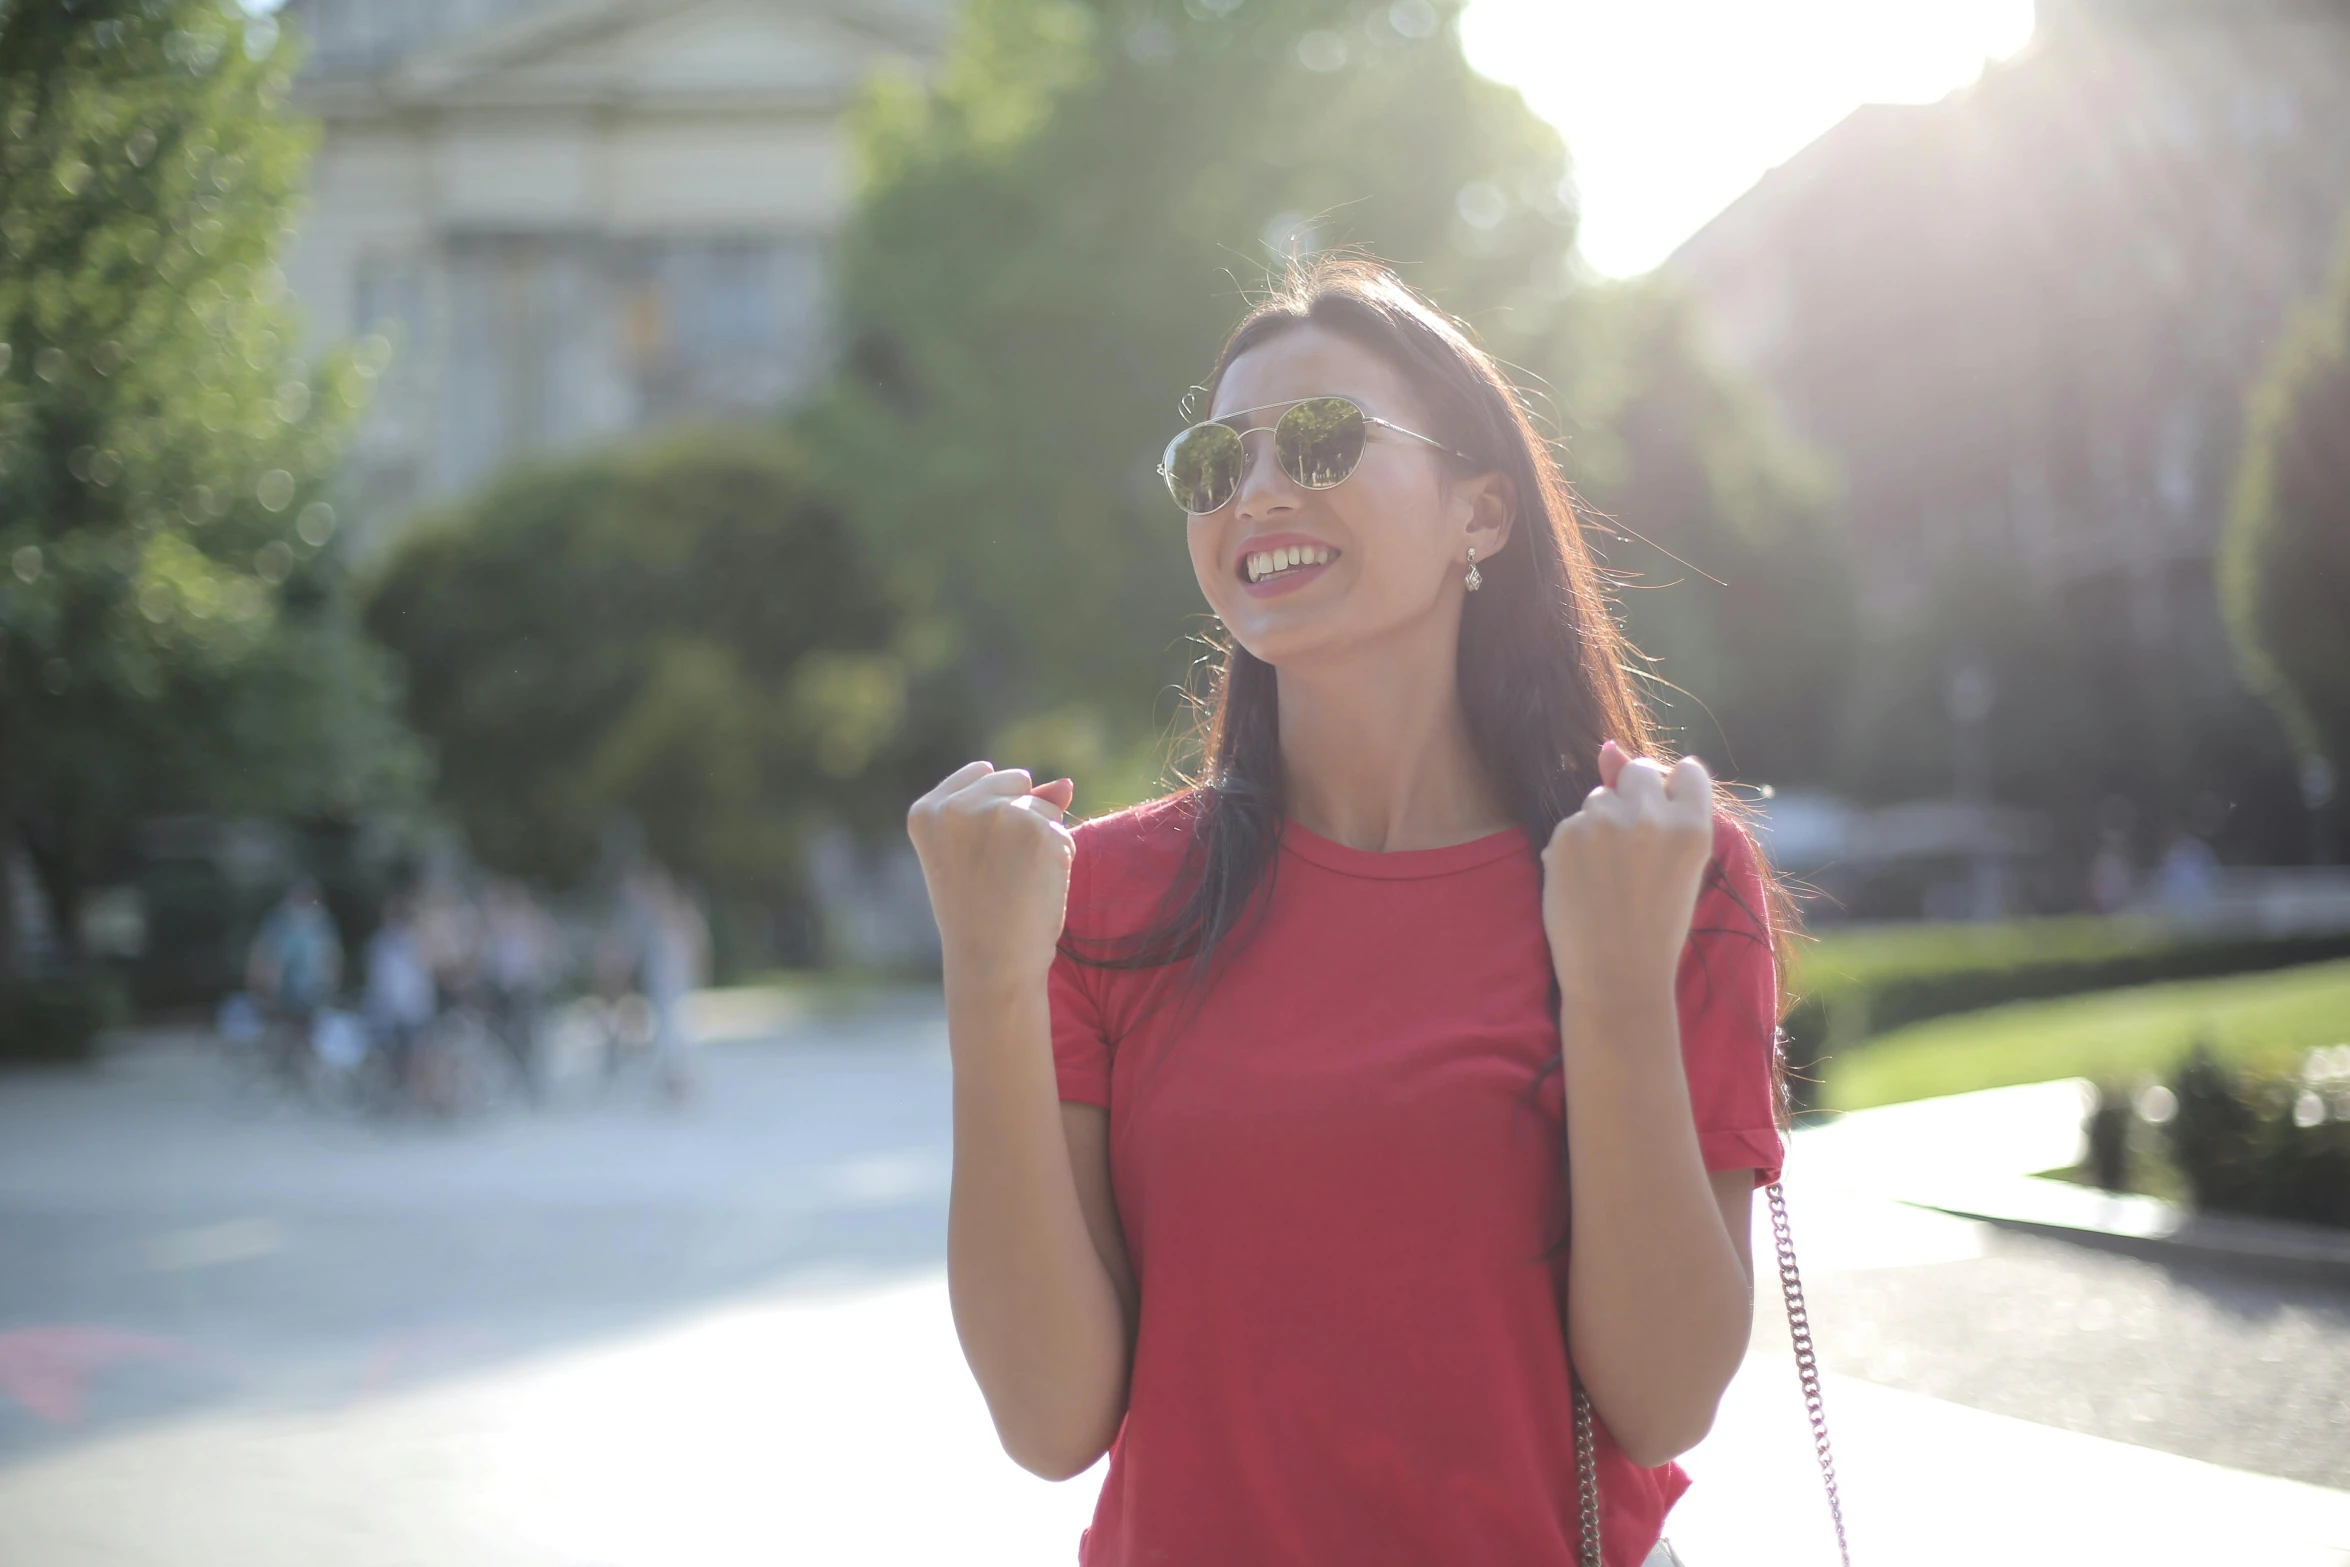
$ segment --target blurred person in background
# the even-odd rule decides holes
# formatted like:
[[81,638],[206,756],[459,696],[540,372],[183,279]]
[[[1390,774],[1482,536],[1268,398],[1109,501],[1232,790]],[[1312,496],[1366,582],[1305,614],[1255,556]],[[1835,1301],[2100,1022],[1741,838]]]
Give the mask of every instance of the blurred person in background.
[[474,1002],[482,977],[484,935],[483,918],[459,876],[444,864],[428,871],[415,894],[411,908],[415,930],[444,1003]]
[[2116,913],[2129,906],[2136,892],[2136,870],[2129,852],[2126,833],[2109,828],[2103,831],[2099,848],[2091,862],[2088,878],[2089,905],[2093,911],[2102,914]]
[[698,906],[658,863],[648,857],[638,861],[622,885],[612,956],[632,971],[651,1013],[653,1050],[663,1094],[676,1104],[691,1099],[697,1085],[683,1011],[684,998],[707,979],[710,933]]
[[2204,838],[2184,827],[2173,835],[2154,876],[2154,897],[2165,911],[2178,914],[2193,914],[2207,909],[2219,897],[2220,863],[2217,854]]
[[[1780,1165],[1775,884],[1697,760],[1664,761],[1556,464],[1492,359],[1383,268],[1326,259],[1248,314],[1206,384],[1211,421],[1176,434],[1161,469],[1183,514],[1199,588],[1230,637],[1206,713],[1204,775],[1191,789],[1069,830],[1073,783],[974,761],[915,803],[908,819],[941,931],[955,1093],[949,1276],[958,1334],[1008,1453],[1037,1474],[1064,1479],[1110,1457],[1081,1562],[1584,1562],[1594,1533],[1608,1567],[1671,1560],[1660,1529],[1687,1478],[1669,1461],[1704,1436],[1750,1339],[1750,1198]],[[1578,1460],[1598,1493],[1585,1512]]]
[[343,951],[339,934],[314,879],[298,878],[266,917],[248,949],[246,971],[247,987],[265,1016],[275,1070],[291,1073],[308,1047],[311,1027],[321,1010],[331,1005],[340,989]]
[[362,1009],[374,1046],[384,1054],[389,1082],[397,1095],[415,1096],[419,1042],[437,1014],[438,995],[425,943],[417,925],[415,898],[403,891],[388,899],[365,951],[365,983]]
[[563,934],[526,888],[507,879],[491,883],[484,898],[482,976],[492,1030],[512,1055],[526,1092],[536,1099],[541,1087],[536,1039],[541,1011],[561,972],[564,950]]

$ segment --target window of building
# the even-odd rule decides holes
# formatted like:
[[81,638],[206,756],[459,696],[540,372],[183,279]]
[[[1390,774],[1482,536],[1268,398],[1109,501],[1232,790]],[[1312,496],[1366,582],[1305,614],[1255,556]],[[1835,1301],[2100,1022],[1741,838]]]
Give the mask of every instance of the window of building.
[[395,349],[406,350],[421,336],[423,312],[423,272],[412,257],[370,257],[361,259],[354,278],[352,335],[382,334],[391,340]]

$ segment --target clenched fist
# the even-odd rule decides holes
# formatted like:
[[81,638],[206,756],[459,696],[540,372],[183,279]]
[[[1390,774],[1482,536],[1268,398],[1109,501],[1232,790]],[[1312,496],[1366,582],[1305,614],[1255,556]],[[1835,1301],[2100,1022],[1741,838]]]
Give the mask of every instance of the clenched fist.
[[1610,739],[1599,753],[1601,785],[1592,791],[1579,811],[1559,824],[1543,852],[1543,916],[1563,1003],[1571,1012],[1624,999],[1669,998],[1713,844],[1714,783],[1696,758],[1682,758],[1668,773],[1650,758],[1631,758]]
[[975,761],[954,772],[912,805],[907,826],[923,870],[949,973],[985,981],[1042,978],[1052,962],[1064,921],[1074,840],[1060,819],[1071,803],[1074,783],[1065,778],[1037,786],[1027,771]]

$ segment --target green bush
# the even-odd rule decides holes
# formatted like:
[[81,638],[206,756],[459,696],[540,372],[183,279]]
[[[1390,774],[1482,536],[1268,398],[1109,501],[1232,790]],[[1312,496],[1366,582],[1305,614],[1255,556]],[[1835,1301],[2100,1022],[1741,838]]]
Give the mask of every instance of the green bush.
[[2200,1045],[2182,1062],[2170,1085],[2177,1107],[2163,1128],[2170,1154],[2199,1208],[2350,1228],[2350,1110],[2339,1091],[2329,1098],[2313,1082],[2310,1070],[2297,1077],[2241,1074]]
[[129,1010],[124,990],[107,975],[52,975],[0,982],[0,1063],[66,1063],[86,1060],[93,1054],[98,1035],[126,1020]]
[[1826,937],[1798,956],[1792,982],[1797,997],[1784,1022],[1790,1078],[1800,1105],[1814,1103],[1821,1062],[1865,1046],[1870,1039],[1912,1022],[2009,1003],[2162,982],[2286,968],[2350,955],[2350,933],[2283,936],[2195,936],[2153,922],[2074,917],[1979,924],[1908,926]]
[[808,830],[828,820],[876,837],[901,833],[904,803],[970,754],[964,681],[883,556],[856,538],[835,503],[806,480],[804,449],[776,432],[683,432],[510,473],[460,508],[416,524],[381,568],[365,610],[368,627],[404,664],[409,721],[437,750],[440,797],[487,865],[556,885],[581,882],[629,821],[655,855],[718,899],[766,906],[789,897]]

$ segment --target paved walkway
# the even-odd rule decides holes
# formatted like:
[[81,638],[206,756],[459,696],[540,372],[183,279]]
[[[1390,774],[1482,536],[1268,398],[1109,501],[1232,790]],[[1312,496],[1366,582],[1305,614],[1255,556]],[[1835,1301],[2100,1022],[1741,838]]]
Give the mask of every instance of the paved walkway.
[[[2247,1563],[2350,1567],[2350,1488],[2350,1393],[2350,1293],[2306,1283],[2145,1262],[2000,1230],[1888,1199],[1887,1193],[1945,1194],[2075,1162],[2079,1151],[2080,1085],[2059,1082],[1871,1112],[1799,1135],[1789,1184],[1856,1560],[1910,1564]],[[1760,1277],[1755,1346],[1712,1435],[1686,1462],[1697,1483],[1675,1517],[1673,1534],[1694,1567],[1713,1561],[1792,1566],[1835,1559],[1781,1313]]]
[[[0,1079],[0,1563],[10,1567],[657,1567],[1069,1561],[1097,1480],[1047,1486],[1002,1459],[955,1346],[940,1277],[947,1077],[935,1019],[901,1016],[714,1051],[708,1099],[680,1117],[637,1095],[443,1133],[227,1115],[200,1062],[182,1055],[123,1062],[96,1079]],[[2242,1298],[2125,1271],[2149,1267],[1886,1202],[1886,1184],[1940,1144],[2012,1173],[2067,1158],[2061,1100],[2041,1095],[1888,1113],[1803,1137],[1792,1197],[1823,1344],[1856,1555],[1863,1564],[2350,1564],[2350,1493],[2297,1482],[2302,1453],[2344,1445],[2278,1402],[2289,1375],[2227,1398],[2249,1367],[2340,1363],[2348,1303],[2245,1284]],[[1782,1324],[1767,1310],[1716,1433],[1688,1461],[1699,1482],[1673,1524],[1692,1567],[1832,1562]],[[2151,1388],[2165,1414],[2137,1422],[2130,1403]]]
[[1865,1228],[1885,1191],[1967,1204],[1967,1192],[1997,1192],[2023,1174],[2075,1162],[2083,1085],[2055,1083],[1878,1110],[1805,1135],[1797,1180],[1828,1226],[1813,1314],[1826,1365],[1868,1381],[2062,1428],[2350,1491],[2350,1290],[2340,1282],[2234,1267],[2194,1255],[2156,1262],[1921,1215],[1952,1240],[1947,1254],[1907,1258]]

